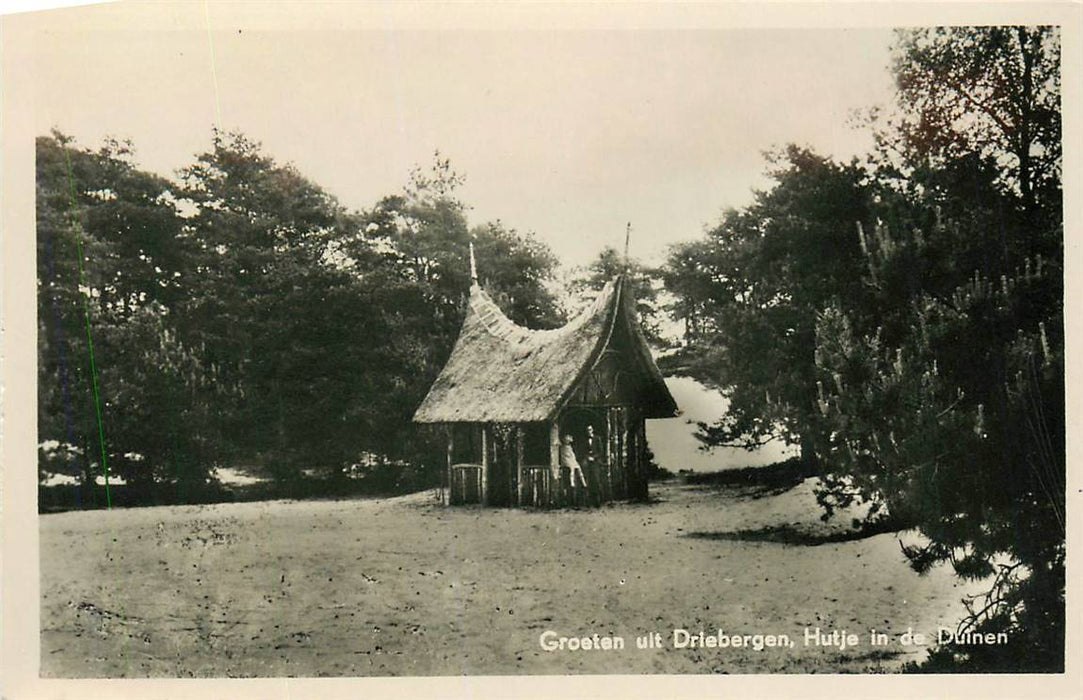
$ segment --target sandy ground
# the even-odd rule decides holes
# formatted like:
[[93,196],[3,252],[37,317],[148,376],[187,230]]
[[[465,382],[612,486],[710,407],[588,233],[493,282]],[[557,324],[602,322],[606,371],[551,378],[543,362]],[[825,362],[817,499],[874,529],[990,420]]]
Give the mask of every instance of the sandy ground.
[[[847,528],[847,520],[826,527],[819,520],[809,481],[782,494],[670,484],[651,485],[657,503],[555,512],[439,507],[428,493],[390,499],[305,502],[288,501],[53,514],[41,516],[42,676],[53,677],[319,676],[601,673],[882,672],[924,656],[924,647],[902,647],[895,639],[909,627],[932,634],[939,623],[955,627],[964,586],[942,568],[920,578],[906,567],[896,534],[820,544],[816,538]],[[673,628],[791,636],[794,647],[672,649]],[[538,636],[548,629],[565,636],[608,635],[624,637],[624,650],[543,651]],[[860,645],[843,650],[803,644],[805,627],[860,633]],[[809,543],[772,542],[770,527],[808,534]],[[662,649],[637,649],[637,635],[660,632]],[[867,640],[870,628],[893,634],[890,645],[872,648]],[[758,530],[766,541],[737,540],[732,532]]]

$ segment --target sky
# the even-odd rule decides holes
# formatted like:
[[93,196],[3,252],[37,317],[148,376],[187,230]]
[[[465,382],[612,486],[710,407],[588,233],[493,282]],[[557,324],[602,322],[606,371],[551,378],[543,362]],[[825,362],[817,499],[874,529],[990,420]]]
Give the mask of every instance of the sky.
[[890,29],[634,29],[584,28],[442,29],[285,21],[270,30],[268,21],[214,4],[187,3],[158,14],[114,14],[109,21],[87,21],[89,9],[52,13],[36,43],[34,115],[39,135],[55,127],[93,148],[107,135],[133,140],[139,166],[169,176],[209,147],[212,127],[243,131],[279,161],[289,162],[352,209],[363,209],[403,188],[413,167],[431,165],[436,149],[467,179],[459,194],[470,206],[471,224],[499,219],[519,231],[536,233],[568,265],[586,265],[605,245],[622,246],[626,221],[632,224],[631,256],[659,263],[669,244],[698,237],[727,208],[748,204],[754,188],[766,186],[764,151],[793,142],[842,159],[869,149],[870,134],[850,126],[852,111],[890,103],[894,89],[888,69]]

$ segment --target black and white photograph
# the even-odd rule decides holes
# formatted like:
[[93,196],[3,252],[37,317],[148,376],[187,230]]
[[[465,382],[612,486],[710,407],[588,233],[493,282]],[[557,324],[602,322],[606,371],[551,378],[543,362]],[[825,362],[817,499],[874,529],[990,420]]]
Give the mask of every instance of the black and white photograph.
[[[1081,231],[1066,225],[1067,192],[1079,193],[1077,130],[1079,5],[1010,5],[1002,20],[985,5],[916,21],[860,3],[827,22],[809,7],[608,3],[529,4],[113,2],[3,17],[5,87],[15,86],[23,148],[24,226],[5,223],[5,548],[22,539],[27,558],[5,556],[4,575],[32,588],[26,596],[7,595],[7,657],[20,656],[40,693],[60,697],[66,681],[113,679],[102,697],[140,679],[361,679],[488,679],[561,683],[563,697],[613,697],[601,679],[667,679],[839,675],[921,681],[923,698],[964,691],[948,677],[1010,682],[1003,697],[1078,697],[1078,605],[1065,564],[1079,482],[1070,461],[1070,315],[1065,252]],[[435,682],[425,693],[440,697],[468,686]]]

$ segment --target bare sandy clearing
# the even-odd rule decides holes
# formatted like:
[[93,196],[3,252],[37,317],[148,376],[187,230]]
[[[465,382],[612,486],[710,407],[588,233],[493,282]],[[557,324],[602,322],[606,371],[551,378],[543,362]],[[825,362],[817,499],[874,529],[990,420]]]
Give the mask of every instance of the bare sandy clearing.
[[[944,569],[919,578],[905,564],[895,535],[811,545],[761,541],[734,539],[733,532],[786,526],[813,539],[846,528],[848,520],[822,525],[807,482],[781,495],[667,484],[652,486],[658,503],[558,512],[438,507],[427,493],[392,499],[301,502],[284,501],[55,514],[41,517],[42,592],[42,674],[55,677],[414,675],[451,674],[852,672],[890,670],[923,652],[898,646],[869,647],[869,628],[898,634],[910,626],[927,633],[958,618],[963,587]],[[787,634],[797,642],[793,648],[669,649],[675,627],[706,632]],[[565,636],[612,635],[624,637],[627,647],[619,651],[543,651],[538,636],[548,629]],[[844,651],[803,645],[804,627],[856,631],[862,644]],[[636,636],[660,631],[666,648],[637,650]]]

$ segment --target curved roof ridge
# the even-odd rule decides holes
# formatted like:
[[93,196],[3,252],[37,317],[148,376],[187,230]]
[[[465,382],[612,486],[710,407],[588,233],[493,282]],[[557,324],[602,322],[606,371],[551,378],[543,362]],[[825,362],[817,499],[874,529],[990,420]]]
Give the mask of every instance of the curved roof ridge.
[[510,343],[520,344],[530,342],[534,345],[554,339],[562,334],[576,329],[607,308],[609,299],[615,287],[615,281],[609,281],[590,303],[572,319],[562,326],[554,329],[531,329],[520,325],[508,318],[488,293],[477,284],[471,285],[469,303],[471,310],[486,331],[493,336]]
[[471,286],[469,302],[470,309],[485,330],[495,337],[507,341],[521,342],[529,337],[532,331],[517,324],[506,316],[493,299],[479,286],[475,284]]

